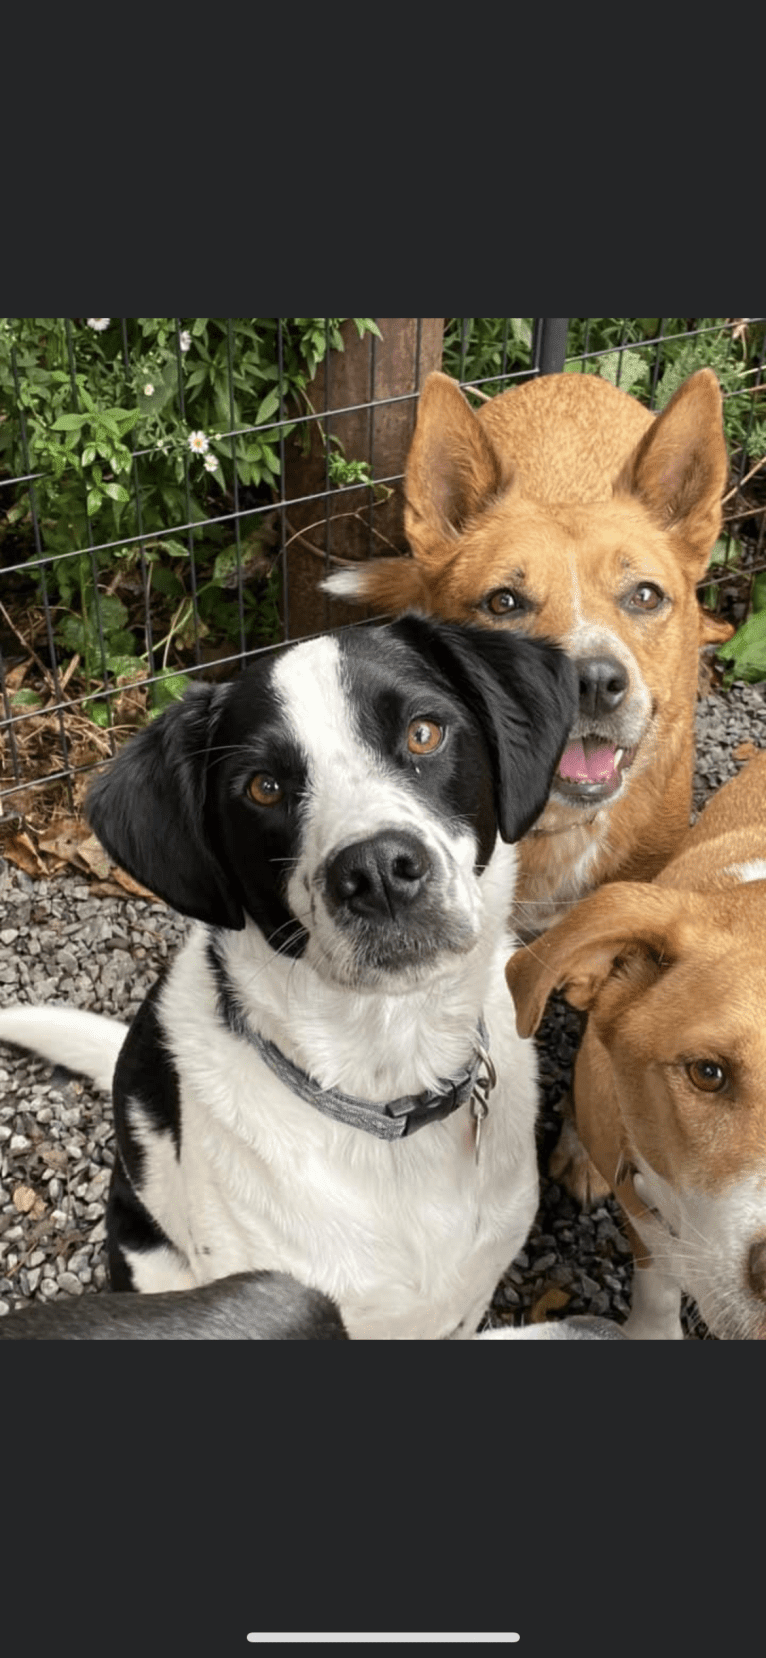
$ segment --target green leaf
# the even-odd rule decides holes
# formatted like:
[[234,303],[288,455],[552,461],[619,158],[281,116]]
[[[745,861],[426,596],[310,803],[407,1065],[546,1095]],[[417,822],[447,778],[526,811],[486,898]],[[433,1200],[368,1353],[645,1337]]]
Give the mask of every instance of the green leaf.
[[105,431],[109,437],[119,441],[121,434],[117,424],[118,423],[102,412],[97,413],[99,414],[94,414],[92,422],[96,436],[100,436]]
[[646,372],[646,365],[636,353],[626,350],[609,352],[599,360],[598,374],[617,387],[619,377],[619,389],[629,393],[632,388]]
[[86,631],[81,618],[69,614],[64,617],[59,624],[57,631],[59,637],[66,649],[77,653],[84,654],[88,644],[93,641],[86,640]]
[[152,588],[159,593],[172,598],[180,597],[184,590],[183,585],[178,576],[171,570],[159,565],[155,565],[152,572]]
[[106,702],[95,702],[89,705],[85,703],[84,710],[90,719],[92,723],[103,729],[109,727],[109,712]]
[[188,560],[189,556],[189,548],[174,539],[169,538],[165,538],[157,545],[164,551],[168,553],[173,557]]
[[127,629],[120,629],[108,635],[108,647],[110,655],[117,654],[123,657],[134,657],[136,650],[136,644],[133,634]]
[[152,686],[155,704],[151,714],[152,719],[172,703],[180,700],[190,682],[187,675],[176,673],[167,673]]
[[7,512],[7,520],[9,524],[14,525],[22,519],[29,510],[29,498],[26,494]]
[[123,438],[135,427],[139,420],[141,415],[140,408],[129,411],[122,411],[115,419],[115,423],[118,428],[119,436]]
[[755,579],[752,592],[752,608],[754,613],[759,613],[766,610],[766,571],[762,571]]
[[278,390],[271,390],[263,400],[258,409],[255,419],[254,424],[258,426],[270,420],[273,415],[278,411],[279,407],[280,399]]
[[91,465],[95,458],[96,452],[95,445],[91,443],[87,445],[82,455],[82,463],[85,467]]
[[741,552],[741,544],[725,534],[717,540],[711,553],[708,567],[721,565],[731,568],[737,568]]
[[231,585],[233,577],[235,586],[237,574],[242,562],[242,551],[234,544],[220,551],[216,557],[213,568],[213,582],[219,585]]
[[532,341],[532,328],[530,323],[527,319],[517,318],[510,319],[512,336],[516,342],[524,346],[527,350],[531,349]]
[[43,699],[33,690],[21,687],[19,690],[10,693],[10,700],[11,706],[15,708],[34,707],[41,707]]
[[108,483],[103,486],[104,492],[110,499],[120,502],[128,502],[130,498],[127,490],[122,485],[115,483]]
[[766,610],[761,610],[746,621],[731,640],[719,647],[717,654],[719,658],[730,665],[723,681],[727,687],[735,679],[756,683],[766,679]]
[[89,516],[95,516],[100,509],[103,498],[101,491],[95,487],[89,490],[87,498],[87,511]]
[[100,614],[101,625],[104,635],[110,634],[118,629],[123,628],[128,619],[128,611],[123,602],[115,595],[99,595],[95,602],[91,601],[90,612],[94,625],[96,625],[96,613]]
[[106,656],[106,666],[109,672],[116,677],[124,677],[135,678],[146,672],[138,657],[113,652],[111,649]]
[[71,413],[60,415],[53,425],[51,430],[56,431],[80,431],[83,425],[88,422],[90,416]]

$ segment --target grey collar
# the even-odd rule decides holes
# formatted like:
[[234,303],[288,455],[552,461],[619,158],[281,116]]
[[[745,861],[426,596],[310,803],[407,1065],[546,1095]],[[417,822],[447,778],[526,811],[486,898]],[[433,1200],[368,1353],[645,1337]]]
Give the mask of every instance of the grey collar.
[[403,1138],[429,1123],[443,1120],[470,1100],[478,1128],[488,1109],[487,1096],[497,1079],[488,1052],[488,1034],[483,1021],[479,1018],[472,1059],[455,1077],[417,1095],[405,1095],[387,1103],[374,1103],[350,1096],[337,1089],[324,1089],[314,1079],[285,1056],[277,1046],[251,1028],[238,1002],[213,938],[208,941],[208,957],[217,981],[220,1010],[230,1030],[253,1046],[269,1069],[297,1096],[329,1117],[387,1140]]

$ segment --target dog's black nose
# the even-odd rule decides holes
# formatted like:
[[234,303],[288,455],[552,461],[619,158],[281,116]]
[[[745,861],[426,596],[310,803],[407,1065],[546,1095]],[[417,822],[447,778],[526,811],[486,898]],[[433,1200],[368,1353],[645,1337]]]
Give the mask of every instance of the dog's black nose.
[[405,831],[383,831],[367,839],[358,841],[343,848],[328,863],[325,876],[326,892],[332,908],[344,907],[359,916],[394,918],[402,908],[412,903],[428,880],[432,867],[428,851],[418,837]]
[[748,1277],[750,1288],[759,1299],[766,1300],[766,1240],[762,1240],[751,1247],[748,1260]]
[[614,711],[625,697],[629,684],[628,674],[622,664],[613,657],[576,658],[575,663],[579,684],[579,705],[581,715],[591,717],[604,716]]

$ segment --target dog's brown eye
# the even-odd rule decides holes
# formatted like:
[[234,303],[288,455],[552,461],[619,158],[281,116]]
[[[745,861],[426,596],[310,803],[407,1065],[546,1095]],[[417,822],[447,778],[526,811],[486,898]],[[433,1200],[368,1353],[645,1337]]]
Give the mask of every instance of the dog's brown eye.
[[251,799],[258,805],[268,807],[276,805],[282,800],[284,791],[281,784],[271,774],[264,772],[256,773],[249,783],[247,791]]
[[661,589],[652,583],[643,583],[636,587],[630,596],[629,602],[632,607],[645,611],[652,611],[657,609],[662,602],[664,595]]
[[485,601],[485,608],[492,614],[496,616],[505,616],[521,610],[523,607],[517,594],[509,589],[501,589],[490,595]]
[[688,1063],[686,1067],[687,1074],[694,1087],[703,1092],[710,1093],[716,1093],[722,1091],[725,1087],[728,1079],[726,1070],[716,1062],[700,1059]]
[[410,752],[419,755],[427,754],[435,751],[440,745],[443,739],[444,732],[442,727],[433,720],[422,718],[417,718],[410,723],[407,734],[407,745]]

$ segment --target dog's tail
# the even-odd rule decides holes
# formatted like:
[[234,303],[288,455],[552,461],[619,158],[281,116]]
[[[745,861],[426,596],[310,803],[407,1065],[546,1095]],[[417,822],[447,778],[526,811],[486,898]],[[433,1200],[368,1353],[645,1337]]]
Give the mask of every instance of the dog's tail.
[[129,1027],[110,1018],[67,1006],[24,1006],[0,1009],[0,1039],[35,1052],[50,1062],[87,1076],[101,1089],[110,1093],[116,1062]]

